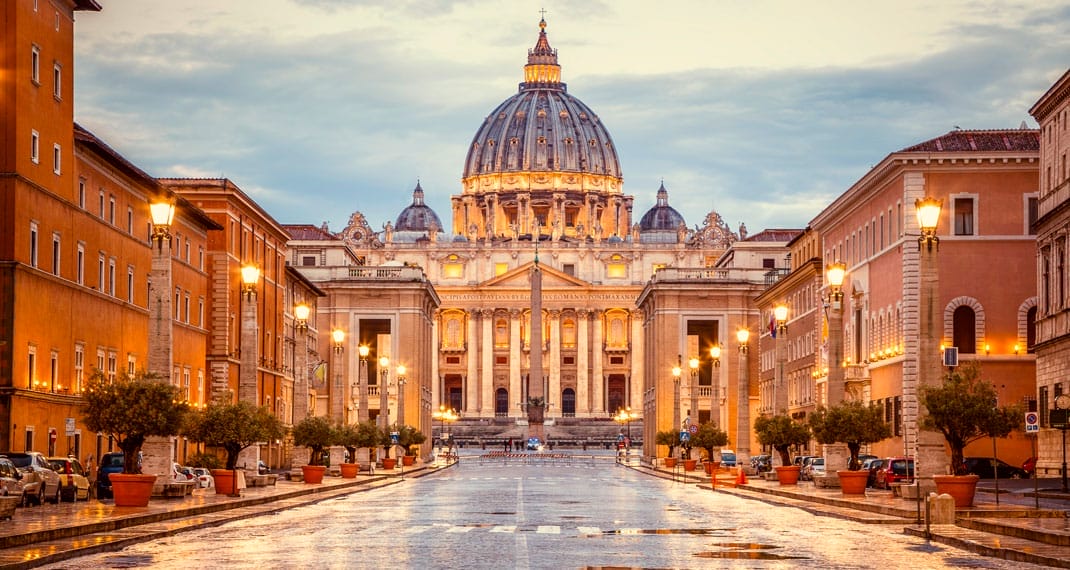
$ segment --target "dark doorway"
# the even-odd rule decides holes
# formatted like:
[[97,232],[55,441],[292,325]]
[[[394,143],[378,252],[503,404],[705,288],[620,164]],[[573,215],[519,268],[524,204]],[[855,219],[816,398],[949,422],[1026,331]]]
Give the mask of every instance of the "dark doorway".
[[508,391],[504,388],[497,388],[495,395],[495,417],[504,417],[508,415],[509,405]]
[[576,410],[576,398],[575,391],[571,388],[565,388],[562,393],[562,414],[566,417],[574,417]]
[[624,407],[627,406],[625,394],[626,378],[624,374],[609,374],[607,381],[607,411],[612,414]]
[[462,376],[458,374],[446,374],[443,379],[444,387],[444,392],[446,396],[446,405],[459,412],[463,411],[463,404],[462,391],[463,385]]

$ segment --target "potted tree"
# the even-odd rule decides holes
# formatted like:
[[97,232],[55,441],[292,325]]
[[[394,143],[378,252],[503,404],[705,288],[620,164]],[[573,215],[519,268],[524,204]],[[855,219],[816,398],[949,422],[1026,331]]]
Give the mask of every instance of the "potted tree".
[[346,449],[348,461],[341,463],[339,467],[343,478],[355,478],[359,468],[356,457],[357,449],[362,446],[360,440],[360,435],[358,425],[341,423],[336,426],[337,443]]
[[655,442],[658,445],[664,445],[668,447],[668,453],[664,463],[666,468],[674,468],[676,464],[676,458],[673,453],[675,448],[679,445],[679,433],[672,430],[660,431],[656,433]]
[[321,483],[326,470],[324,450],[337,442],[337,435],[334,425],[324,416],[309,416],[302,420],[294,426],[292,433],[295,446],[309,447],[310,453],[309,464],[302,466],[303,480],[307,483]]
[[[842,494],[864,494],[869,473],[862,470],[858,457],[862,446],[881,441],[891,436],[891,427],[884,421],[882,409],[872,404],[867,405],[857,401],[847,401],[828,408],[820,407],[807,418],[815,439],[820,443],[826,445],[837,443],[846,443],[850,456],[846,470],[837,470]],[[829,470],[833,467],[826,465]]]
[[998,396],[993,386],[981,378],[980,366],[973,362],[947,372],[940,386],[924,386],[919,393],[920,401],[927,411],[921,422],[922,429],[938,431],[944,436],[950,450],[952,475],[935,475],[934,480],[938,493],[946,493],[954,497],[956,507],[972,506],[978,476],[965,473],[963,450],[970,442],[986,437],[998,438],[1006,436],[1017,427],[1023,412],[1019,406],[994,406]]
[[413,426],[403,425],[398,428],[399,438],[398,444],[405,450],[402,459],[402,466],[410,466],[414,465],[418,450],[418,446],[426,441],[426,435]]
[[266,407],[258,407],[246,401],[232,402],[231,394],[225,394],[213,401],[202,411],[191,414],[185,433],[191,440],[203,443],[207,446],[223,449],[226,455],[224,469],[214,469],[212,473],[215,483],[217,494],[237,495],[239,491],[237,476],[237,463],[240,453],[245,449],[261,441],[280,439],[285,432],[280,420]]
[[141,371],[132,377],[124,374],[110,382],[101,370],[96,370],[89,378],[83,397],[82,417],[88,429],[114,439],[124,454],[123,473],[109,475],[116,506],[147,506],[157,475],[142,474],[140,460],[142,447],[148,437],[155,436],[168,437],[180,434],[188,406],[180,398],[179,389],[153,374]]
[[781,466],[776,467],[778,482],[782,485],[795,485],[798,480],[800,467],[791,464],[789,449],[791,445],[804,445],[809,441],[810,435],[809,427],[805,424],[794,421],[790,416],[782,415],[764,416],[755,419],[754,428],[759,441],[763,445],[768,445],[778,452],[781,460]]
[[715,448],[719,448],[728,444],[728,434],[718,428],[714,423],[711,422],[700,425],[697,432],[691,436],[691,445],[705,450],[707,454],[707,460],[705,463],[705,470],[707,474],[712,475],[715,470],[719,468],[720,463],[719,459],[715,459]]

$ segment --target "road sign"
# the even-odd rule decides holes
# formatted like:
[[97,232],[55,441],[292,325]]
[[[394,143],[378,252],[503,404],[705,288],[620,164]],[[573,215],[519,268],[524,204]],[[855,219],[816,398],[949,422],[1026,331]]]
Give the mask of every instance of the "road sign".
[[689,426],[688,431],[691,433],[689,434],[693,434],[697,433],[698,429],[699,429],[697,425],[693,424]]
[[690,438],[690,433],[687,431],[682,431],[680,434],[680,442],[685,443],[689,442]]
[[70,436],[74,436],[76,433],[76,427],[75,418],[65,418],[65,435],[69,437]]
[[1025,429],[1026,433],[1032,433],[1039,432],[1039,417],[1037,412],[1025,412]]

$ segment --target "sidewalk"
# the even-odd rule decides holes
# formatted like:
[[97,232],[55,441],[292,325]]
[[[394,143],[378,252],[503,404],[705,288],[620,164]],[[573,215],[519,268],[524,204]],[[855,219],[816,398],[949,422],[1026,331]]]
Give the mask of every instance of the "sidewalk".
[[893,496],[890,491],[867,489],[865,496],[845,496],[837,489],[818,488],[811,482],[802,482],[794,486],[781,486],[776,482],[748,476],[745,484],[737,485],[737,470],[720,470],[711,488],[711,477],[699,473],[633,464],[628,467],[660,477],[697,485],[701,489],[729,493],[745,498],[799,508],[820,516],[832,516],[866,524],[886,524],[903,525],[904,533],[955,546],[981,555],[1060,568],[1070,568],[1070,523],[1067,518],[1070,496],[1047,484],[1040,487],[1039,497],[1047,499],[1066,500],[1066,508],[1036,508],[1021,503],[1023,496],[1033,500],[1033,480],[1000,481],[1001,501],[997,506],[992,481],[983,481],[979,486],[973,507],[956,509],[956,524],[925,526],[925,503]]
[[215,526],[231,521],[258,516],[401,482],[405,477],[419,477],[435,472],[446,465],[429,464],[386,473],[381,470],[372,475],[361,474],[355,479],[326,477],[321,485],[280,480],[273,486],[245,488],[239,498],[216,494],[214,488],[195,490],[192,495],[182,498],[154,498],[146,508],[116,508],[111,503],[94,500],[39,507],[19,508],[11,520],[0,522],[0,569],[32,568],[90,554],[116,550],[130,544],[170,536],[182,531]]

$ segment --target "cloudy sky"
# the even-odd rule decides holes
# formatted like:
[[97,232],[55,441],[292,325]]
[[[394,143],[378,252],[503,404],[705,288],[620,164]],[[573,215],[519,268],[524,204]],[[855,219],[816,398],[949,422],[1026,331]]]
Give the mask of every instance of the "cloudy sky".
[[445,225],[450,223],[449,196],[458,193],[466,148],[486,115],[518,89],[527,50],[536,42],[541,8],[569,90],[600,115],[619,151],[627,193],[635,195],[635,219],[651,206],[663,178],[673,204],[693,227],[713,208],[734,228],[804,227],[822,208],[891,152],[955,129],[1036,127],[1027,110],[1070,65],[1070,0],[895,2],[740,0],[675,1],[365,0],[100,0],[102,13],[78,13],[76,44],[76,120],[155,176],[229,177],[282,223],[327,223],[336,231],[359,209],[376,229],[408,205],[417,179]]

